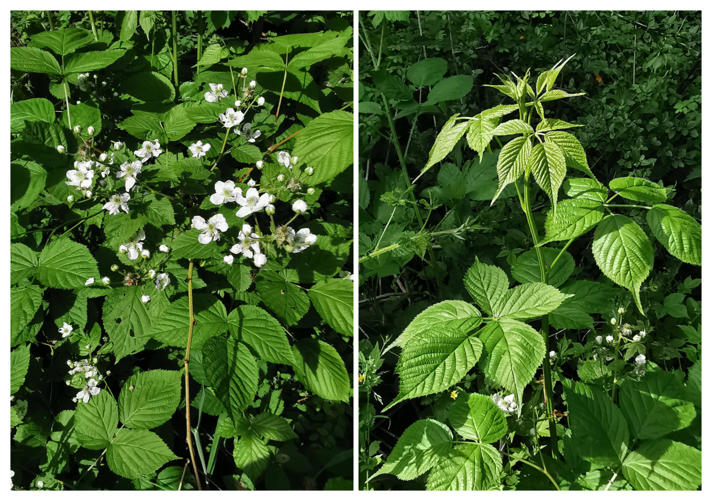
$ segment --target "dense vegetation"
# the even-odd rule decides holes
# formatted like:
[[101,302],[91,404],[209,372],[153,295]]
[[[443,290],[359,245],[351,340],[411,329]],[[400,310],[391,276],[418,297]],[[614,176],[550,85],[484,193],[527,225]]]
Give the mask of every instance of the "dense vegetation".
[[700,296],[701,233],[700,228],[700,12],[440,12],[414,13],[374,12],[361,15],[360,152],[360,486],[370,489],[697,489],[701,483]]
[[352,481],[351,341],[353,284],[351,279],[353,40],[351,13],[185,12],[16,12],[12,12],[11,191],[11,462],[14,489],[351,489]]

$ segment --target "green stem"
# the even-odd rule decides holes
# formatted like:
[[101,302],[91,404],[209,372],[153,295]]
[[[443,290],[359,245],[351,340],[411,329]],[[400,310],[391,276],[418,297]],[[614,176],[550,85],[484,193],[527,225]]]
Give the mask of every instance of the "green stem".
[[223,156],[226,144],[231,128],[228,128],[225,134],[220,153],[219,154],[213,165],[211,166],[210,171],[214,170],[217,165]]
[[54,25],[51,14],[51,11],[45,11],[50,26],[50,30],[54,30]]
[[95,42],[96,41],[98,41],[98,37],[96,29],[95,22],[93,16],[92,11],[89,10],[88,13],[91,25],[91,27]]
[[202,34],[198,32],[197,39],[197,55],[196,74],[199,75],[200,73],[200,65],[199,63],[202,56]]
[[637,208],[649,210],[653,208],[652,207],[640,205],[630,204],[613,204],[608,203],[604,204],[605,207],[609,207],[630,208]]
[[172,23],[172,35],[173,69],[174,85],[176,89],[179,87],[178,74],[177,44],[177,38],[176,15],[176,11],[171,11]]

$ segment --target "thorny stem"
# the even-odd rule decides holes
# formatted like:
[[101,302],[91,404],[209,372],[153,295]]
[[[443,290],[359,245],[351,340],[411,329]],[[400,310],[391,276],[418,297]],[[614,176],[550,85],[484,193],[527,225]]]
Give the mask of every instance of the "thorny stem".
[[189,384],[189,367],[190,353],[194,326],[195,322],[193,306],[192,281],[192,274],[194,265],[192,259],[189,263],[187,278],[189,313],[189,321],[188,336],[184,360],[185,405],[186,413],[186,441],[189,449],[190,459],[195,477],[198,490],[202,490],[200,479],[196,463],[191,431],[190,399]]
[[172,24],[172,40],[173,62],[173,70],[174,84],[177,90],[179,86],[178,70],[177,47],[177,41],[176,12],[171,10]]
[[278,104],[277,109],[275,115],[275,123],[277,123],[280,111],[282,99],[283,99],[284,89],[286,84],[286,80],[288,71],[287,70],[288,64],[289,50],[285,55],[285,66],[282,84],[279,96]]

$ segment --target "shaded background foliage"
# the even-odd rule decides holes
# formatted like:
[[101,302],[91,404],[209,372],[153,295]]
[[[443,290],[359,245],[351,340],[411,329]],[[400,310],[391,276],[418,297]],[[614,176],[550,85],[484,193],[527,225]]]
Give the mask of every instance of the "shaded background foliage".
[[[490,209],[489,202],[496,186],[497,147],[480,162],[463,140],[446,159],[411,186],[423,215],[419,220],[402,174],[380,93],[386,94],[399,144],[406,152],[407,177],[412,181],[425,165],[434,140],[446,120],[456,112],[468,117],[505,101],[500,93],[482,85],[499,83],[494,73],[536,74],[575,53],[557,79],[557,86],[570,92],[586,92],[585,96],[548,103],[547,115],[585,126],[573,131],[584,147],[593,171],[602,182],[621,176],[641,176],[671,188],[671,203],[701,219],[701,12],[554,12],[361,12],[360,51],[360,256],[395,243],[396,250],[362,261],[360,298],[361,370],[366,378],[361,389],[361,437],[361,468],[379,454],[389,452],[405,427],[417,416],[442,416],[447,394],[421,400],[432,405],[427,410],[412,402],[391,411],[389,420],[375,417],[380,409],[396,395],[398,382],[393,370],[397,356],[391,351],[381,358],[382,348],[395,338],[418,312],[443,299],[468,299],[461,278],[476,257],[507,269],[530,244],[526,224],[511,192]],[[643,300],[655,338],[648,357],[669,368],[687,368],[698,359],[698,335],[688,336],[700,327],[699,268],[680,263],[656,245],[655,271],[643,287]],[[427,57],[447,60],[446,76],[465,75],[473,78],[472,90],[457,99],[441,102],[416,117],[414,111],[433,87],[417,88],[408,77],[409,68]],[[576,279],[600,279],[589,244],[583,238],[568,249],[577,261]],[[533,203],[537,225],[541,228],[548,203],[541,192]],[[378,72],[364,44],[367,37],[375,53],[382,42]],[[404,483],[380,476],[377,488],[404,488]],[[629,307],[629,298],[624,293],[616,298],[617,304]],[[573,346],[561,336],[557,351]],[[698,444],[697,430],[687,437],[690,444]],[[384,85],[383,72],[397,77]],[[581,337],[569,331],[574,348]],[[562,370],[575,374],[575,364]],[[632,214],[640,222],[645,213]],[[596,319],[597,331],[605,321]],[[424,227],[428,237],[420,239]]]

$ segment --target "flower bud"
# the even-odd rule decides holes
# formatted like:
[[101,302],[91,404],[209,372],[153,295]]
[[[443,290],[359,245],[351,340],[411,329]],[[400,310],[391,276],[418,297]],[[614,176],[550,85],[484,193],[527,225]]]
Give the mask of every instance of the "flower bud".
[[265,102],[265,98],[261,96],[257,99],[257,105],[259,106],[263,106]]
[[72,195],[68,195],[67,197],[67,201],[70,202],[72,202],[74,200],[74,196]]
[[93,135],[95,131],[94,127],[93,126],[89,126],[87,129],[87,133],[90,135]]
[[625,308],[621,307],[619,307],[617,311],[618,314],[621,315],[624,313],[625,313]]
[[248,71],[248,68],[244,67],[241,70],[241,75],[247,75]]
[[117,264],[112,264],[110,268],[111,271],[114,272],[118,271],[119,267]]
[[257,81],[253,80],[249,82],[249,87],[250,89],[254,89],[256,86],[256,82]]
[[110,283],[110,278],[106,276],[103,276],[101,280],[105,285],[109,285]]
[[283,174],[279,174],[277,177],[277,181],[279,182],[283,182],[284,180],[284,176]]
[[312,167],[308,167],[305,169],[305,173],[308,175],[312,175],[314,171]]
[[80,125],[75,125],[73,128],[74,133],[78,133],[77,134],[81,132],[82,128]]
[[307,190],[307,194],[312,195],[315,193],[315,189],[313,187],[309,187]]
[[64,146],[60,144],[56,148],[59,153],[64,153],[65,149],[65,147]]
[[610,320],[610,324],[612,325],[616,325],[617,323],[617,319],[613,317]]
[[141,302],[145,304],[149,302],[150,302],[151,298],[149,295],[142,295],[141,298]]
[[263,168],[263,162],[264,161],[260,160],[256,162],[256,167],[259,171],[260,170]]

